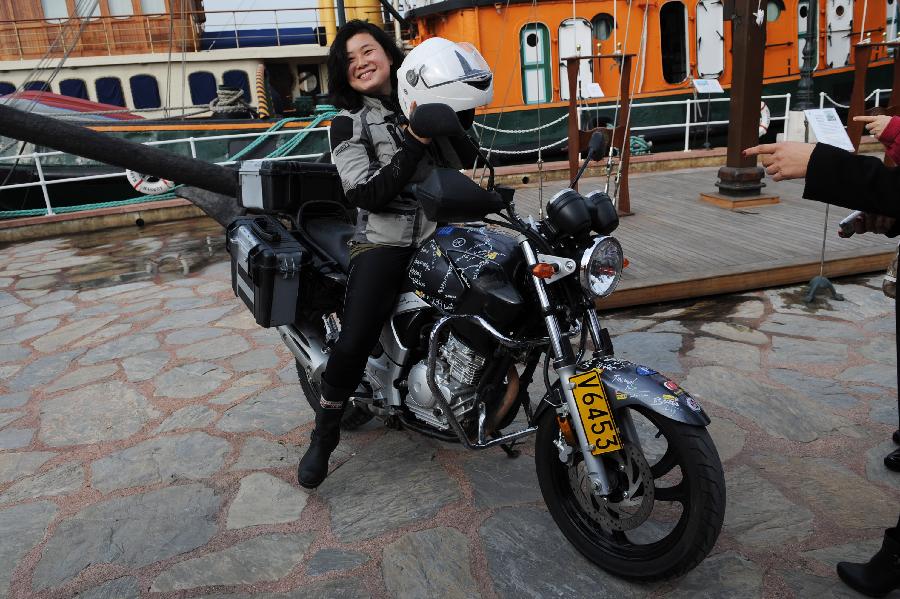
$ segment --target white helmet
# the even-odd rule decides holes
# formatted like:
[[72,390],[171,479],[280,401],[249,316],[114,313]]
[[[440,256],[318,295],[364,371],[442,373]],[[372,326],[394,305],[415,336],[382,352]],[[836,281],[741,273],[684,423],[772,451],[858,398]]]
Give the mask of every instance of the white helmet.
[[398,96],[404,115],[409,118],[411,104],[445,103],[451,106],[458,113],[491,103],[493,96],[493,76],[489,66],[475,47],[468,43],[458,43],[442,38],[435,37],[426,40],[414,48],[406,57],[398,70]]

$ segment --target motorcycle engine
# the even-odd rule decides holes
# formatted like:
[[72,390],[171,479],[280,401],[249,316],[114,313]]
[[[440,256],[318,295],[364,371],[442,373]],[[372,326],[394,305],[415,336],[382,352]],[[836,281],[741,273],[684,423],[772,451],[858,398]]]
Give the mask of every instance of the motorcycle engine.
[[[451,332],[447,341],[439,349],[435,367],[435,382],[448,401],[456,417],[460,420],[469,412],[474,410],[477,396],[476,389],[487,359],[470,348]],[[450,430],[450,424],[440,409],[428,383],[426,361],[421,361],[412,368],[409,375],[409,394],[407,398],[407,406],[417,418],[440,430]]]

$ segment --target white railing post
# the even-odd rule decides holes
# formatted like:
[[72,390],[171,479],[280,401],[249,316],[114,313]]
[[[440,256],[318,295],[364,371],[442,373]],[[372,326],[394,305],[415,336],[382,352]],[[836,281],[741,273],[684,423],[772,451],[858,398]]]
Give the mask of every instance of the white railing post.
[[47,211],[47,216],[54,215],[50,201],[47,187],[39,156],[33,152],[32,156],[35,162],[35,165],[43,195]]
[[689,139],[690,133],[691,113],[690,115],[691,107],[691,99],[685,100],[686,112],[685,128],[684,147],[684,151],[687,152],[689,151]]
[[277,10],[273,11],[274,17],[274,25],[276,36],[276,45],[281,47],[279,25],[278,21]]
[[825,96],[825,92],[820,92],[819,96],[820,96],[819,108],[821,109],[824,108]]
[[880,107],[880,88],[879,88],[875,90],[875,105],[876,107]]
[[789,92],[785,94],[785,116],[787,117],[788,113],[790,112],[791,104],[791,92],[790,94]]
[[188,140],[191,152],[192,158],[197,158],[197,151],[194,137],[190,137]]

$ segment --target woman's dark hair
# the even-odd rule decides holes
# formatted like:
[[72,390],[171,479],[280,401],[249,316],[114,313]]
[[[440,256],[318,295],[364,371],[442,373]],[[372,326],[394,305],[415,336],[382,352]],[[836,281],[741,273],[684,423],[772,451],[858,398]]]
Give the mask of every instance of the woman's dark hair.
[[327,68],[330,91],[329,96],[331,103],[338,108],[356,111],[362,107],[362,95],[351,87],[347,73],[348,60],[346,46],[349,39],[358,34],[363,33],[369,33],[383,49],[392,62],[390,74],[393,94],[396,98],[397,90],[397,71],[403,59],[403,55],[393,40],[385,31],[373,24],[359,20],[350,20],[337,33],[331,47],[327,61]]

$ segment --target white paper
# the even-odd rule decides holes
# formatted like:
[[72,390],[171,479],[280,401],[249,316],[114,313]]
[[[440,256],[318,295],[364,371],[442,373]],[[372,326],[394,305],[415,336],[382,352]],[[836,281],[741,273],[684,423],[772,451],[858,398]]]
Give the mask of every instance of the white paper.
[[693,85],[697,92],[703,94],[714,94],[725,93],[720,83],[717,79],[712,79],[701,78],[692,80]]
[[583,87],[582,91],[583,97],[587,99],[604,97],[604,94],[599,83],[595,82],[587,82]]
[[809,126],[817,141],[823,143],[837,147],[855,153],[855,149],[839,117],[834,108],[824,108],[822,109],[810,109],[804,111]]

